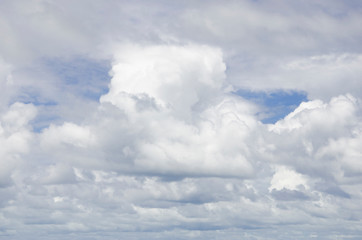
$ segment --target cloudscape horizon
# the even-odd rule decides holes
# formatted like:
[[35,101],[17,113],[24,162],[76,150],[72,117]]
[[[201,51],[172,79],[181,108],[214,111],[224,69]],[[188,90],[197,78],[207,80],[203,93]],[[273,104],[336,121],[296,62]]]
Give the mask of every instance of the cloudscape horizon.
[[266,1],[262,0],[222,1],[166,1],[162,0],[110,1],[3,0],[0,4],[0,137],[0,239],[14,240],[63,239],[89,240],[138,239],[262,239],[362,239],[362,123],[361,119],[362,75],[362,3],[358,1],[323,0],[319,1]]

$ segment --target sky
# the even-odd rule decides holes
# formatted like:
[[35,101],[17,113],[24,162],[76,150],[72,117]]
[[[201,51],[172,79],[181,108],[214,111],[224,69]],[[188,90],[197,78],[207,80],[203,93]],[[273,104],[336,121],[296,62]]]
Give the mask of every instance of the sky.
[[81,240],[147,239],[248,240],[281,239],[362,239],[362,234],[362,44],[362,2],[355,0],[294,0],[186,1],[144,0],[126,1],[106,0],[0,0],[0,240],[68,239]]

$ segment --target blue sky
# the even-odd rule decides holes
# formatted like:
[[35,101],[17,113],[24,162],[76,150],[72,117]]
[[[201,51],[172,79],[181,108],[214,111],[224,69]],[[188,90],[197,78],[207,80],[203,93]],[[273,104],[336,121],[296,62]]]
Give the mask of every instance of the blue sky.
[[0,232],[0,240],[43,239],[111,240],[116,239],[259,239],[362,239],[362,191],[362,123],[361,119],[362,65],[362,4],[358,1],[251,1],[142,1],[73,1],[3,0],[0,5],[0,90]]
[[237,91],[236,94],[261,106],[264,109],[259,113],[261,122],[266,123],[274,123],[282,119],[300,105],[300,103],[308,101],[306,93],[302,92],[283,90],[275,90],[271,92],[266,92],[258,91],[256,92],[248,90],[243,89]]

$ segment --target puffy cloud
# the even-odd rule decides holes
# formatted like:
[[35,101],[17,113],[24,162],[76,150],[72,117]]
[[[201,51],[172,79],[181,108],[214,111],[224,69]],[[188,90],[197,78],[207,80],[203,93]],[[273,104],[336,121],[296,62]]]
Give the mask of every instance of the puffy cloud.
[[133,162],[139,171],[175,176],[184,174],[199,175],[250,176],[254,170],[247,158],[247,151],[244,145],[251,130],[256,127],[257,122],[252,114],[256,111],[256,107],[240,98],[226,94],[227,86],[224,82],[225,74],[225,67],[220,50],[210,47],[193,45],[181,46],[155,46],[143,47],[126,45],[117,53],[112,73],[112,77],[109,93],[101,97],[101,103],[110,102],[124,112],[127,123],[127,128],[137,132],[137,137],[129,135],[127,145],[123,146],[123,155],[133,154]]
[[308,188],[307,180],[300,174],[288,169],[283,166],[278,168],[271,181],[271,185],[269,189],[270,190],[274,189],[279,190],[283,189],[296,190],[300,186],[305,187],[303,188]]
[[31,104],[25,104],[17,102],[11,105],[7,111],[3,113],[0,119],[0,166],[1,164],[0,173],[0,186],[5,187],[12,184],[12,174],[14,169],[18,167],[22,160],[21,156],[26,153],[30,150],[30,144],[33,138],[33,134],[30,127],[29,122],[35,117],[36,113],[36,108]]
[[[359,100],[349,95],[333,97],[328,103],[318,100],[311,101],[303,103],[281,121],[269,126],[269,131],[272,135],[267,136],[267,142],[273,141],[272,146],[266,149],[263,155],[277,167],[271,180],[269,189],[273,197],[280,201],[296,201],[301,200],[315,202],[322,209],[316,209],[308,204],[303,207],[303,211],[314,216],[322,215],[329,218],[335,215],[340,215],[342,219],[348,219],[352,213],[345,215],[341,202],[352,205],[362,197],[359,191],[361,176],[359,162],[360,150],[356,147],[360,142],[360,117],[361,109]],[[331,211],[321,210],[328,206]]]
[[[120,48],[116,54],[114,63],[112,69],[112,78],[109,93],[101,97],[101,102],[110,102],[122,108],[121,104],[125,102],[136,105],[138,110],[154,107],[170,108],[176,114],[178,114],[187,119],[192,107],[196,107],[197,102],[200,105],[207,101],[210,95],[218,95],[224,83],[226,66],[223,61],[221,50],[211,48],[207,46],[190,45],[186,46],[152,46],[146,47],[127,45]],[[134,106],[124,106],[124,108],[134,108]]]
[[[285,118],[274,124],[263,124],[256,119],[258,107],[238,96],[228,93],[224,80],[224,64],[219,50],[209,47],[204,48],[202,54],[192,54],[197,46],[186,46],[148,47],[136,47],[130,55],[137,58],[140,51],[153,53],[143,55],[141,63],[124,54],[122,60],[115,60],[113,74],[109,92],[101,98],[98,110],[94,112],[81,124],[66,122],[57,125],[53,124],[36,134],[31,132],[29,121],[36,115],[36,108],[28,104],[16,103],[2,114],[3,133],[21,132],[35,136],[39,143],[32,142],[33,149],[29,152],[28,138],[13,138],[25,141],[21,147],[14,149],[20,157],[37,162],[39,166],[24,164],[13,176],[15,167],[3,168],[2,187],[9,187],[12,180],[16,182],[17,194],[10,188],[4,192],[2,203],[4,214],[13,221],[22,221],[22,235],[32,231],[29,226],[47,223],[52,225],[41,230],[49,233],[77,231],[87,232],[93,229],[100,231],[171,231],[176,227],[192,233],[197,229],[205,236],[204,230],[252,229],[267,225],[280,226],[287,224],[301,225],[320,221],[320,217],[327,219],[322,226],[337,222],[359,221],[358,215],[353,213],[360,211],[357,203],[362,197],[358,191],[360,175],[359,158],[360,128],[360,100],[350,95],[342,95],[325,102],[318,100],[304,102]],[[162,90],[172,84],[183,87],[181,95],[186,98],[191,90],[196,98],[184,105],[177,105],[181,99],[175,98]],[[208,69],[208,64],[200,60],[205,53],[218,68]],[[151,66],[161,59],[169,68],[165,71]],[[186,54],[190,59],[175,58],[168,49],[173,49],[176,55]],[[142,85],[141,91],[131,86],[133,81]],[[85,221],[93,216],[97,216],[102,222]],[[193,60],[200,64],[195,68],[186,64]],[[40,202],[44,202],[40,212],[36,212]],[[124,72],[136,76],[127,78]],[[210,82],[202,80],[205,74]],[[21,210],[21,215],[14,210]]]
[[[270,131],[278,134],[280,138],[275,149],[293,149],[295,153],[285,157],[279,156],[279,161],[290,163],[312,173],[312,169],[318,172],[320,176],[327,175],[333,176],[337,178],[341,172],[338,166],[344,161],[335,155],[338,161],[331,161],[327,156],[327,149],[332,152],[331,145],[337,141],[343,141],[342,139],[358,139],[360,126],[360,108],[359,101],[350,95],[332,98],[328,104],[318,100],[302,103],[298,108],[283,119],[273,125],[268,126]],[[296,158],[288,159],[289,156],[296,156]],[[327,169],[331,170],[328,173],[323,171]],[[286,136],[288,140],[283,140]],[[349,147],[344,149],[348,151]],[[351,140],[351,143],[355,141]]]
[[[31,132],[29,121],[35,117],[36,108],[28,104],[16,103],[1,115],[3,132],[22,132],[15,145],[16,156],[37,162],[38,166],[25,164],[14,173],[15,165],[2,169],[2,187],[9,187],[4,193],[2,204],[6,216],[15,221],[22,221],[23,234],[33,231],[27,226],[47,223],[53,225],[42,230],[50,234],[58,232],[80,231],[87,232],[93,229],[101,231],[172,231],[176,227],[192,233],[196,230],[252,229],[267,225],[280,226],[287,224],[297,225],[318,222],[321,216],[326,220],[322,226],[341,221],[360,221],[355,212],[360,211],[357,203],[362,197],[357,190],[360,186],[360,110],[359,99],[349,95],[334,97],[328,103],[318,99],[304,102],[283,119],[273,124],[263,124],[257,120],[258,106],[234,94],[228,93],[231,89],[225,82],[225,66],[220,50],[216,48],[193,45],[144,46],[132,45],[130,49],[121,48],[115,55],[109,92],[101,98],[98,109],[82,123],[65,122],[61,124],[53,124],[36,134]],[[37,139],[29,153],[29,139],[26,135]],[[35,213],[40,201],[45,202],[40,213]],[[12,180],[16,182],[17,194],[10,188]],[[85,221],[96,215],[102,222]],[[9,203],[21,209],[22,214],[16,213]],[[5,159],[12,157],[8,145]],[[193,96],[183,104],[183,99]]]
[[67,122],[60,126],[51,125],[42,132],[42,137],[41,141],[43,145],[47,148],[51,148],[51,146],[58,146],[62,144],[68,144],[72,146],[83,148],[88,147],[93,144],[94,144],[95,138],[90,131],[89,127],[85,127],[79,126],[75,124]]

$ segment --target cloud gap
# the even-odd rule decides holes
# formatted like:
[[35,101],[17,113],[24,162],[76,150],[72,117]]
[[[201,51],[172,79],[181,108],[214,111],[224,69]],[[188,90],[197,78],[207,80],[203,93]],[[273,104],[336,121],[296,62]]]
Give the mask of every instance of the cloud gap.
[[259,117],[262,123],[267,124],[273,124],[295,110],[302,102],[308,101],[307,94],[306,92],[293,90],[283,90],[261,91],[255,91],[244,89],[240,89],[233,93],[244,98],[261,106],[263,110],[259,113]]

